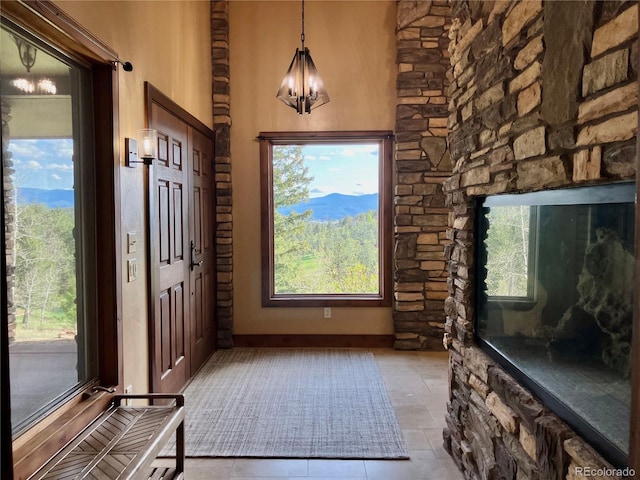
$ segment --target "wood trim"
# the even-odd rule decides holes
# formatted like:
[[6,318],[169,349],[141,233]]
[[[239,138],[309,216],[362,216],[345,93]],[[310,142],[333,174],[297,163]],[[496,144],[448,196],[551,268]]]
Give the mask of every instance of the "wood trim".
[[260,195],[261,223],[261,291],[262,305],[265,306],[266,302],[273,298],[273,283],[271,274],[274,268],[273,221],[273,190],[269,187],[273,184],[272,167],[273,159],[270,141],[265,137],[260,136],[260,179],[261,186]]
[[[329,307],[344,308],[367,307],[391,307],[391,300],[388,296],[380,295],[373,295],[369,296],[361,295],[335,294],[319,295],[280,295],[270,298],[263,298],[262,307],[289,308],[318,308]],[[263,270],[263,277],[267,276],[267,281],[270,281],[269,271],[265,274]]]
[[393,182],[394,178],[393,167],[394,163],[393,136],[391,133],[385,137],[382,142],[383,151],[381,152],[382,160],[380,167],[380,191],[385,193],[385,201],[380,205],[383,209],[383,217],[379,224],[380,232],[380,237],[383,243],[383,247],[379,253],[380,274],[382,278],[380,286],[384,302],[382,306],[391,306],[394,293],[393,288],[393,280],[394,276],[393,263],[393,252],[394,248],[393,229],[394,191]]
[[[286,308],[295,307],[387,307],[392,306],[393,289],[393,240],[392,236],[393,200],[393,131],[330,131],[260,132],[258,138],[260,145],[260,170],[261,186],[260,191],[261,223],[261,290],[262,306]],[[380,142],[379,186],[380,198],[379,236],[382,246],[379,252],[380,284],[380,294],[295,294],[287,295],[274,293],[273,271],[274,267],[273,222],[273,176],[272,178],[273,145],[317,144],[325,141],[329,143],[354,143],[369,140]]]
[[[147,323],[148,355],[148,383],[150,392],[158,392],[155,373],[158,369],[154,346],[157,342],[155,330],[156,304],[155,295],[159,281],[157,269],[153,267],[152,263],[157,254],[158,246],[156,233],[158,219],[151,213],[156,203],[156,198],[154,182],[155,172],[153,163],[144,171],[145,187],[147,191],[147,207],[145,211],[145,223],[147,227],[146,241],[148,246],[147,251],[147,308],[148,312]],[[145,82],[145,128],[152,128],[152,120],[153,90],[150,89],[151,85]]]
[[384,137],[388,139],[393,139],[394,135],[392,131],[385,131],[369,130],[365,131],[297,131],[275,132],[260,132],[258,139],[267,139],[274,143],[290,143],[299,139],[303,144],[310,140],[326,140],[330,142],[335,141],[341,141],[368,139],[374,139],[378,140]]
[[369,335],[365,334],[359,335],[294,335],[233,335],[234,347],[285,347],[308,348],[320,347],[323,348],[393,348],[394,340],[394,335]]
[[117,53],[79,24],[49,0],[13,0],[1,2],[2,14],[16,23],[29,26],[32,31],[40,33],[47,31],[46,36],[51,45],[65,51],[66,55],[71,54],[99,62],[110,62],[119,61]]
[[[637,293],[640,292],[640,208],[636,200],[635,216],[634,247],[635,264],[634,277],[635,286],[632,334],[632,351],[631,402],[630,435],[629,466],[637,472],[640,471],[640,295]],[[640,192],[640,136],[636,137],[636,193]],[[640,53],[636,50],[636,55],[640,57]],[[637,122],[640,128],[640,117]],[[640,31],[640,18],[638,30]],[[638,103],[640,109],[640,99]]]
[[[93,69],[94,75],[94,113],[95,137],[96,213],[98,219],[112,219],[112,221],[97,221],[97,249],[100,257],[112,259],[115,261],[98,262],[97,283],[100,287],[98,298],[98,331],[101,347],[99,351],[99,373],[103,385],[116,386],[121,392],[124,375],[123,361],[122,317],[122,245],[120,173],[119,95],[118,69],[113,70],[106,64]],[[103,93],[110,92],[110,96]]]
[[[9,343],[8,332],[8,305],[7,290],[8,286],[6,272],[7,272],[6,237],[4,233],[0,237],[0,265],[3,273],[0,277],[0,313],[2,320],[0,324],[0,436],[0,478],[9,480],[13,479],[12,465],[13,461],[11,437],[12,436],[10,401]],[[0,220],[0,232],[5,232],[5,211],[3,202],[2,214]],[[0,184],[0,198],[4,199],[4,179]],[[4,143],[4,134],[2,142]]]
[[13,473],[16,480],[26,479],[31,475],[76,435],[105,410],[111,401],[111,395],[100,393],[89,399],[85,400],[79,395],[49,418],[50,422],[46,426],[39,424],[14,441],[14,458]]
[[151,106],[154,103],[162,107],[181,120],[202,133],[214,142],[215,132],[198,119],[167,96],[149,82],[144,83],[145,90],[146,112],[146,125],[149,126]]

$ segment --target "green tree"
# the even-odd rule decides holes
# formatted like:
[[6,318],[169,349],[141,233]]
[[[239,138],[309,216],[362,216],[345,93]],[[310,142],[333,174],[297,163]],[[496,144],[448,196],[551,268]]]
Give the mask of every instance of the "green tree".
[[312,211],[281,213],[287,207],[301,204],[309,199],[309,185],[313,179],[305,162],[302,147],[289,145],[273,147],[273,200],[274,274],[275,292],[279,294],[288,293],[328,294],[351,293],[377,293],[379,289],[378,254],[378,212],[374,210],[351,217],[346,217],[337,221],[321,222],[311,220]]
[[319,222],[315,221],[308,222],[302,234],[310,246],[310,252],[301,259],[302,268],[295,280],[295,291],[310,293],[378,293],[378,224],[376,211],[371,211],[352,217],[348,216],[338,221]]
[[309,199],[309,185],[313,178],[309,173],[309,168],[305,165],[301,146],[278,146],[273,148],[273,187],[274,217],[273,221],[274,249],[274,272],[275,292],[280,293],[296,293],[296,279],[299,275],[301,267],[301,258],[311,250],[304,234],[306,225],[311,217],[312,211],[308,210],[302,213],[291,212],[286,215],[279,213],[278,209],[298,204]]
[[322,260],[330,289],[328,293],[378,293],[378,250],[377,245],[378,237],[376,212],[372,211],[352,217],[348,216],[340,220],[327,229],[321,246]]
[[76,329],[76,311],[75,300],[76,296],[74,214],[73,208],[63,208],[50,209],[41,204],[29,204],[17,206],[16,263],[16,305],[23,310],[22,325],[29,327],[33,311],[39,311],[40,323],[44,323],[49,316],[55,316],[66,320],[70,329]]
[[530,220],[531,216],[530,207],[520,206],[505,206],[503,207],[493,207],[488,214],[489,226],[488,235],[485,243],[487,251],[487,275],[486,282],[488,296],[527,296],[528,292],[529,272],[529,250]]

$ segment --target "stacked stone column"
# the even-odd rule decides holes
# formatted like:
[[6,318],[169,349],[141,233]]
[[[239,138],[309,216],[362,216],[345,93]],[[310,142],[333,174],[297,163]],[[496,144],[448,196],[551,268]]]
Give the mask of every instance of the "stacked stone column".
[[8,149],[9,145],[9,125],[11,108],[2,101],[1,107],[2,111],[2,127],[3,191],[4,195],[3,200],[3,210],[5,226],[4,232],[6,245],[6,251],[4,252],[6,260],[7,301],[8,313],[8,334],[9,342],[12,343],[15,339],[15,335],[16,325],[14,296],[15,280],[15,233],[16,229],[15,202],[15,187],[11,176],[14,172],[11,154]]
[[233,324],[233,271],[232,206],[230,129],[231,125],[230,104],[229,35],[228,0],[213,0],[211,12],[213,88],[213,110],[215,135],[216,230],[217,282],[216,312],[218,325],[218,348],[229,348],[233,346],[232,334]]
[[446,94],[449,61],[447,49],[450,20],[450,9],[447,1],[427,1],[419,2],[400,0],[398,4],[397,23],[397,87],[395,168],[396,172],[395,202],[394,303],[395,349],[441,349],[444,324],[443,303],[447,295],[447,273],[443,252],[448,215],[441,183],[451,174],[452,167],[446,141],[448,108]]

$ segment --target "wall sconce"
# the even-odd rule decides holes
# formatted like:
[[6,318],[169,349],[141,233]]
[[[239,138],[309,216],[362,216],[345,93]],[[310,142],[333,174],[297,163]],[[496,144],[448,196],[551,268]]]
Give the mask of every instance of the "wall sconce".
[[143,129],[139,130],[137,139],[125,138],[125,166],[134,168],[136,163],[142,163],[148,166],[152,164],[153,159],[155,159],[157,154],[157,132],[153,129]]

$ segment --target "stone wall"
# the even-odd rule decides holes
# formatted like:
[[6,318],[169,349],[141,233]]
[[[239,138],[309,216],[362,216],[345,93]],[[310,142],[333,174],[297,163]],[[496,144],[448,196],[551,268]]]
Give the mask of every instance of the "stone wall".
[[8,150],[10,134],[9,135],[10,107],[3,102],[1,103],[2,126],[2,141],[3,179],[3,210],[5,225],[5,233],[6,250],[4,253],[6,260],[7,290],[8,322],[8,334],[9,342],[12,343],[15,339],[16,322],[14,297],[15,281],[15,222],[16,218],[15,213],[15,188],[11,176],[14,173],[12,155]]
[[214,128],[216,136],[215,141],[216,220],[217,291],[216,306],[216,313],[218,325],[218,348],[229,348],[233,346],[232,335],[233,331],[233,277],[232,200],[230,134],[231,121],[230,112],[230,100],[229,39],[228,0],[214,0],[211,7],[213,102]]
[[574,467],[604,467],[608,464],[558,418],[484,354],[473,342],[474,236],[474,197],[479,195],[540,190],[562,186],[609,183],[635,177],[637,114],[638,4],[634,2],[592,1],[566,2],[533,0],[525,1],[454,1],[452,5],[452,22],[449,47],[453,76],[449,89],[449,146],[454,167],[452,176],[443,184],[450,213],[445,256],[448,262],[448,297],[445,301],[446,323],[445,343],[450,345],[450,399],[444,432],[445,446],[467,478],[541,479],[580,478]]
[[443,251],[448,215],[441,183],[451,175],[452,165],[446,142],[448,109],[445,91],[449,83],[447,73],[449,69],[448,38],[451,11],[447,1],[415,1],[399,0],[397,12],[397,65],[396,149],[395,162],[396,177],[394,222],[395,236],[394,263],[394,307],[395,349],[442,349],[441,341],[444,328],[443,302],[447,295],[447,273]]

